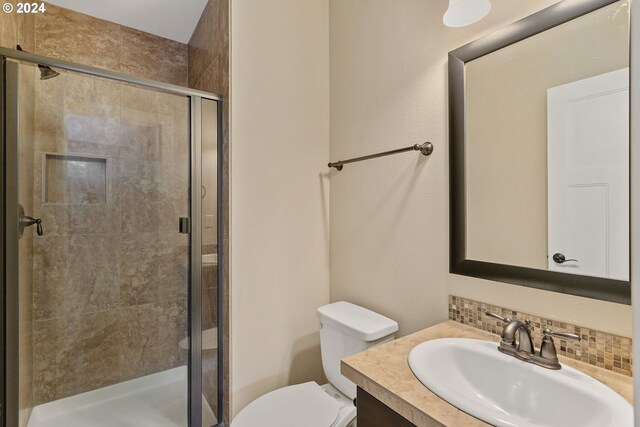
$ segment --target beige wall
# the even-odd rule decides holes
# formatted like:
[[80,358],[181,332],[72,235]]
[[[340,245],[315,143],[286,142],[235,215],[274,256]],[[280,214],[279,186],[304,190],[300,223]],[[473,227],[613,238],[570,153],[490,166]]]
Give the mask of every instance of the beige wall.
[[440,0],[404,0],[398,3],[379,0],[330,0],[331,159],[355,156],[429,140],[435,144],[434,154],[428,159],[408,154],[348,166],[331,177],[331,300],[346,299],[384,313],[399,322],[402,335],[447,319],[447,294],[454,294],[551,318],[565,319],[574,323],[628,336],[631,332],[631,307],[449,274],[448,185],[447,55],[449,51],[551,4],[556,0],[519,1],[493,0],[493,11],[482,21],[469,27],[456,29],[444,27],[441,20],[448,3]]
[[319,324],[316,317],[316,308],[329,302],[328,185],[326,164],[329,160],[329,99],[328,4],[326,0],[274,0],[266,2],[235,0],[231,4],[231,196],[231,276],[232,412],[236,413],[252,400],[264,393],[288,384],[311,380],[322,380],[319,344]]
[[432,140],[436,151],[428,158],[412,153],[348,165],[340,172],[331,171],[331,301],[346,300],[372,309],[398,321],[401,336],[447,318],[447,223],[446,112],[444,75],[447,50],[440,20],[447,2],[421,0],[396,2],[363,0],[331,0],[330,8],[331,159],[354,157]]
[[467,257],[471,259],[547,270],[547,89],[629,66],[628,21],[628,2],[621,1],[468,63],[465,71],[467,112],[466,137]]

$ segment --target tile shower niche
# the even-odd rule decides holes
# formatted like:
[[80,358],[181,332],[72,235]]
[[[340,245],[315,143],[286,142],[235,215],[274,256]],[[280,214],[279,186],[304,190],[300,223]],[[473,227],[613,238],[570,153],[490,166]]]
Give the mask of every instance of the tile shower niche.
[[107,202],[107,159],[103,158],[62,154],[44,154],[43,189],[43,199],[45,204],[72,205],[103,204]]

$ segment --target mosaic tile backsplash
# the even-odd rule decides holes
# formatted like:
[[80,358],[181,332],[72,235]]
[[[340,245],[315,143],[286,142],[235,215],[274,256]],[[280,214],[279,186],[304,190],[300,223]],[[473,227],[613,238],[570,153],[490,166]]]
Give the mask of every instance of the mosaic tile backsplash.
[[502,316],[523,321],[527,319],[531,321],[531,333],[535,345],[538,349],[543,337],[542,330],[549,328],[556,332],[569,332],[581,335],[581,342],[570,342],[554,338],[558,354],[624,375],[632,376],[632,340],[626,337],[529,314],[477,301],[450,295],[449,300],[449,319],[467,325],[486,331],[500,335],[502,330],[502,323],[489,317],[483,313],[490,311]]

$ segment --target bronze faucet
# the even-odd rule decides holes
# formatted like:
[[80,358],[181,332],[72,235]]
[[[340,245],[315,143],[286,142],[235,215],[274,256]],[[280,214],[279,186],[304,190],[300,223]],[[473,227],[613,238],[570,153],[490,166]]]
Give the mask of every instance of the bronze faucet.
[[[580,341],[580,336],[575,334],[567,333],[556,333],[547,328],[543,331],[544,337],[541,346],[540,351],[536,353],[531,336],[531,324],[529,320],[521,321],[503,317],[494,313],[486,311],[486,315],[502,322],[504,326],[501,336],[501,341],[498,350],[505,354],[509,355],[530,363],[550,369],[561,369],[553,339],[554,336],[564,340]],[[516,334],[519,336],[516,341]]]

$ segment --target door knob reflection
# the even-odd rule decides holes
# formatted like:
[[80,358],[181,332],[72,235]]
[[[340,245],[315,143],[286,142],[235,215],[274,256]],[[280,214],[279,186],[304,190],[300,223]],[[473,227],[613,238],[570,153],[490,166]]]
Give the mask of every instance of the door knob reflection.
[[552,258],[555,263],[559,264],[563,264],[563,263],[572,261],[576,262],[579,260],[575,259],[566,259],[565,255],[564,255],[561,253],[555,253]]

